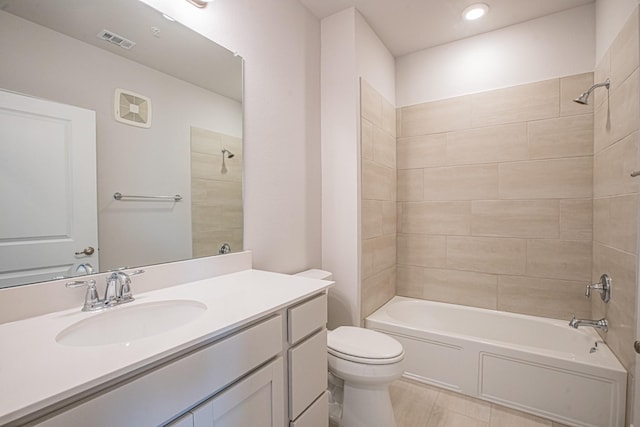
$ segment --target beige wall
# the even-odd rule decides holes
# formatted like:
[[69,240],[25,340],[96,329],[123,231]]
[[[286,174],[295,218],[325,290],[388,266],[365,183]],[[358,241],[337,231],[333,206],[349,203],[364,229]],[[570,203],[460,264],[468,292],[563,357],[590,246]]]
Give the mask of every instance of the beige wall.
[[576,104],[570,101],[592,84],[593,74],[587,73],[405,107],[398,110],[397,174],[398,188],[397,291],[401,295],[493,309],[567,319],[573,315],[590,317],[590,306],[584,295],[584,286],[591,278],[592,236],[592,176],[593,116],[591,107]]
[[[592,280],[597,281],[602,273],[608,273],[612,278],[612,295],[610,303],[605,305],[599,298],[592,298],[593,318],[607,317],[610,331],[602,336],[629,372],[634,372],[635,355],[632,344],[635,338],[637,277],[636,261],[637,257],[638,207],[639,178],[629,177],[631,172],[640,169],[638,158],[638,131],[640,127],[640,108],[639,71],[638,12],[636,8],[599,63],[595,73],[596,82],[604,81],[608,76],[611,80],[610,91],[596,89],[594,103],[594,231]],[[629,385],[633,384],[633,378],[630,374]],[[632,400],[627,401],[630,410]]]
[[396,118],[395,109],[391,103],[365,81],[361,78],[361,159],[362,163],[361,196],[361,319],[364,319],[396,294]]
[[[242,139],[197,127],[191,127],[191,213],[192,247],[194,257],[217,255],[222,245],[227,242],[234,253],[243,249],[242,180]],[[223,149],[229,150],[235,156],[223,159]],[[222,173],[223,160],[227,171]]]

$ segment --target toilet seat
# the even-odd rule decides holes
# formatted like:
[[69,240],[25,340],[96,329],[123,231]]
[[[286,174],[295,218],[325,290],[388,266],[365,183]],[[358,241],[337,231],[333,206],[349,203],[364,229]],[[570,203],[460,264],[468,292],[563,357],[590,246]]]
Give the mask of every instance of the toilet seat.
[[396,340],[386,335],[376,331],[356,327],[342,326],[328,333],[328,352],[332,355],[341,359],[357,363],[372,365],[380,365],[396,363],[404,359],[404,351],[402,345]]

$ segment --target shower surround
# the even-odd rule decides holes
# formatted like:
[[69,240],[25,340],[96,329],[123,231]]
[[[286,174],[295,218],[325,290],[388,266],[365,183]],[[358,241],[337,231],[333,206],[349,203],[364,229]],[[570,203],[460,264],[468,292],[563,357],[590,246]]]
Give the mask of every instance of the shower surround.
[[590,318],[590,303],[584,296],[584,285],[591,280],[592,252],[593,108],[571,102],[593,84],[593,73],[587,73],[405,107],[397,110],[398,131],[397,150],[397,295],[569,320],[573,316]]

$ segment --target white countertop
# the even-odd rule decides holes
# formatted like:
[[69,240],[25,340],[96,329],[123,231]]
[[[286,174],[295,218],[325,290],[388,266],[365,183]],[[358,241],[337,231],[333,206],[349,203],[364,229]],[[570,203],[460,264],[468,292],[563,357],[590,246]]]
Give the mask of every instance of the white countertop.
[[207,310],[194,321],[161,334],[125,343],[91,347],[72,347],[59,344],[54,339],[59,332],[76,322],[94,316],[99,316],[102,312],[80,312],[81,307],[0,325],[0,426],[96,387],[106,382],[117,379],[180,351],[215,338],[275,311],[327,289],[333,282],[305,278],[255,270],[247,270],[141,294],[135,294],[135,278],[131,278],[135,302],[108,309],[109,311],[155,301],[179,299],[195,300],[207,304]]

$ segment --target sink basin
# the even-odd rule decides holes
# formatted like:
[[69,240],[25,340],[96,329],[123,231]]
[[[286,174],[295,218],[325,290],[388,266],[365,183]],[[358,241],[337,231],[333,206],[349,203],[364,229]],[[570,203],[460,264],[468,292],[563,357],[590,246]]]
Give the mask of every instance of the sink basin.
[[196,319],[207,310],[207,305],[191,300],[169,300],[145,303],[131,306],[123,306],[111,308],[87,319],[77,322],[63,330],[56,337],[56,341],[63,345],[83,347],[125,343],[163,333],[185,325]]

